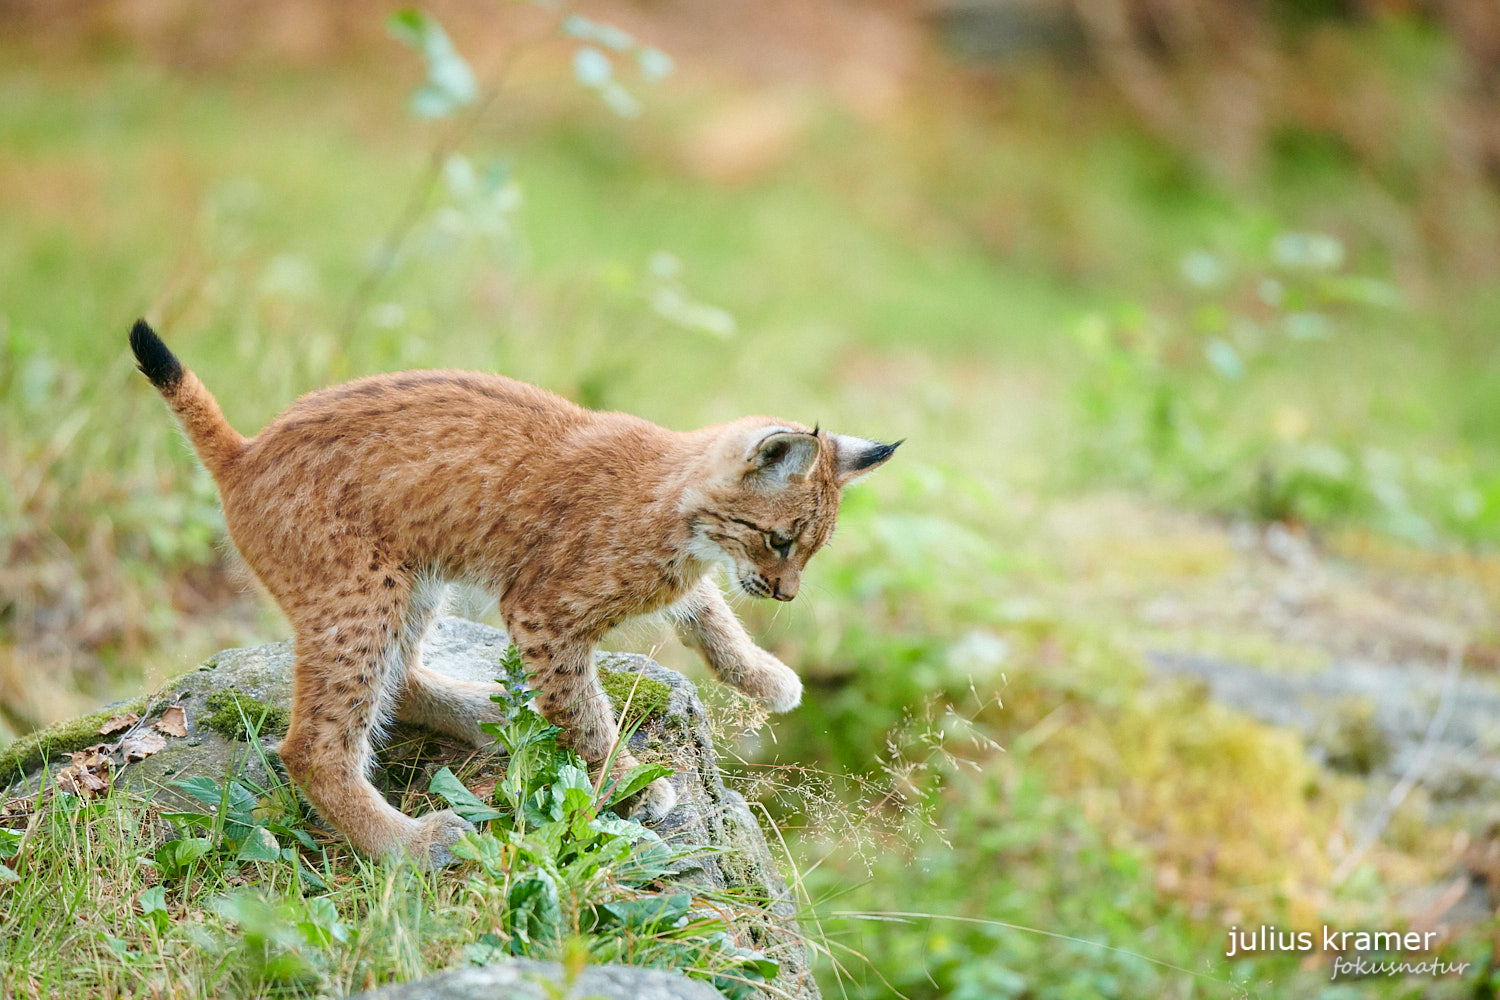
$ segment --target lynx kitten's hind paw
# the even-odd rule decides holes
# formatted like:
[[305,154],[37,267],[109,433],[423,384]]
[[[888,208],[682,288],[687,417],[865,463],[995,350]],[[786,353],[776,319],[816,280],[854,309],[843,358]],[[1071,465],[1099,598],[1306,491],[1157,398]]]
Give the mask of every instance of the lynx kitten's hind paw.
[[453,855],[451,848],[465,834],[477,830],[474,825],[449,809],[423,816],[418,822],[417,828],[407,842],[405,851],[419,867],[425,870],[442,868],[456,863],[458,859]]
[[660,822],[670,813],[677,801],[676,791],[665,777],[655,779],[636,795],[629,814],[631,818],[644,824],[652,824]]

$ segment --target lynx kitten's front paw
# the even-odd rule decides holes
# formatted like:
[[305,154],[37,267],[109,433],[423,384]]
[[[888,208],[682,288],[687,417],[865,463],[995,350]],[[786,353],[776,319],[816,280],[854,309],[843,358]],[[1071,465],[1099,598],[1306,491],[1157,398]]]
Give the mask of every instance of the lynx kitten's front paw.
[[774,656],[761,650],[757,650],[758,655],[752,668],[745,671],[742,690],[756,700],[772,713],[784,713],[796,708],[800,704],[803,688],[800,678],[788,667]]
[[425,870],[437,869],[454,864],[458,860],[450,849],[466,833],[475,831],[477,827],[451,810],[443,810],[422,817],[418,822],[416,828],[406,842],[406,851],[417,866]]

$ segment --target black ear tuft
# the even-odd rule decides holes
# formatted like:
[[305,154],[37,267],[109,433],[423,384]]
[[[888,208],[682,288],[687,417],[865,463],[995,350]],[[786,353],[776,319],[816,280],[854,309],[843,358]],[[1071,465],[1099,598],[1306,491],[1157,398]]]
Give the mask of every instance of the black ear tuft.
[[181,381],[183,370],[180,362],[155,332],[144,320],[136,321],[130,332],[130,345],[138,363],[138,368],[158,389],[169,390]]
[[837,456],[836,479],[840,486],[846,485],[860,478],[889,459],[903,441],[886,444],[848,435],[833,435]]
[[896,442],[889,444],[874,443],[873,446],[856,456],[847,469],[851,472],[858,472],[878,465],[884,462],[904,443],[904,438]]

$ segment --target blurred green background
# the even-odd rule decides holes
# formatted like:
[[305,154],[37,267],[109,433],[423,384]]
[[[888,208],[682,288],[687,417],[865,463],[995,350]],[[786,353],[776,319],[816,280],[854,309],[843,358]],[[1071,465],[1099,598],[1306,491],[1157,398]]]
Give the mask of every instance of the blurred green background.
[[[0,740],[159,683],[222,646],[280,639],[286,628],[233,565],[210,481],[127,355],[128,324],[145,313],[249,435],[303,391],[373,372],[424,366],[492,370],[682,429],[758,411],[906,444],[895,462],[847,496],[838,534],[792,607],[743,606],[752,631],[808,679],[806,706],[751,733],[721,701],[726,759],[782,829],[812,927],[839,958],[820,970],[828,995],[950,997],[1494,995],[1500,831],[1487,790],[1441,808],[1418,790],[1349,866],[1381,777],[1215,703],[1200,686],[1155,678],[1148,654],[1184,651],[1294,674],[1359,656],[1431,675],[1458,642],[1469,677],[1492,677],[1500,663],[1500,285],[1500,10],[1476,3],[1157,0],[693,4],[672,0],[554,6],[434,4],[458,57],[392,39],[383,5],[346,3],[5,2],[0,80]],[[1399,978],[1332,984],[1317,957],[1223,958],[1229,926],[1319,926],[1440,926],[1445,955],[1472,963],[1462,979]],[[664,636],[639,628],[618,638],[702,679],[703,670]],[[1468,908],[1434,893],[1458,879]],[[1286,611],[1286,593],[1321,580]]]

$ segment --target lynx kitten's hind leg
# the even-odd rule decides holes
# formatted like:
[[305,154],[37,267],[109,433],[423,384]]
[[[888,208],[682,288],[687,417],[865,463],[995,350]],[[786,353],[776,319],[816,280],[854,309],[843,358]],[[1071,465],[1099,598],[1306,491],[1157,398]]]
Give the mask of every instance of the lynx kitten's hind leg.
[[308,595],[305,587],[296,606],[287,610],[297,631],[291,723],[279,751],[288,774],[325,819],[346,836],[356,849],[372,857],[390,859],[406,854],[420,867],[440,867],[454,860],[449,848],[474,827],[449,809],[414,819],[393,808],[367,778],[374,741],[387,720],[406,663],[413,658],[421,635],[406,628],[411,599],[410,585],[397,568],[381,566],[378,560],[370,562],[371,570],[344,581],[332,593]]
[[717,677],[776,713],[791,711],[801,703],[802,683],[793,671],[774,656],[754,644],[713,580],[706,578],[669,612],[679,635],[686,644],[700,652]]
[[479,728],[480,724],[503,721],[504,711],[489,697],[498,690],[494,683],[454,678],[423,667],[421,660],[421,643],[441,603],[445,588],[433,580],[425,580],[413,588],[402,629],[400,655],[400,686],[395,709],[398,718],[463,740],[477,746],[487,746],[494,739]]
[[504,710],[490,698],[498,689],[494,683],[471,681],[453,678],[423,667],[419,661],[407,667],[403,687],[397,707],[397,717],[403,721],[417,724],[482,747],[494,742],[494,738],[479,728],[482,723],[494,723],[504,721]]

